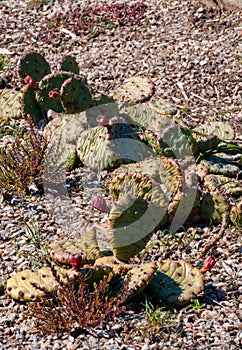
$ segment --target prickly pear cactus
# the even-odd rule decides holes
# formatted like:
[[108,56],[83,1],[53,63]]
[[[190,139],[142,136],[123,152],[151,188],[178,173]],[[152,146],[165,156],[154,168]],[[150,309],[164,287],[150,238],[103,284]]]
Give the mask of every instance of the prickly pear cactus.
[[199,164],[199,168],[202,173],[202,170],[204,175],[208,174],[212,174],[221,175],[233,178],[236,178],[238,173],[240,172],[240,168],[238,163],[237,165],[232,159],[231,161],[225,153],[222,158],[222,156],[214,155],[204,158],[202,158]]
[[34,81],[38,82],[45,76],[50,73],[50,67],[48,63],[42,55],[37,53],[29,53],[22,57],[19,64],[19,75],[23,81],[28,74]]
[[163,260],[158,262],[158,267],[156,276],[151,280],[149,287],[152,292],[156,295],[160,297],[170,304],[175,305],[185,305],[189,303],[194,299],[198,297],[203,295],[204,291],[204,279],[202,274],[200,270],[194,267],[190,264],[182,260],[178,261],[169,260]]
[[110,92],[110,96],[114,98],[113,99],[119,103],[128,102],[140,102],[145,100],[151,97],[153,93],[154,89],[154,85],[153,84],[149,78],[137,77],[133,77],[127,81],[119,88]]
[[92,231],[91,229],[83,235],[81,239],[70,239],[62,240],[57,242],[53,242],[48,248],[49,254],[52,259],[59,262],[63,264],[70,264],[70,257],[74,254],[78,254],[82,256],[82,260],[84,264],[91,263],[102,256],[102,254],[99,249],[96,239],[96,233],[94,229]]
[[26,85],[22,90],[22,98],[23,112],[25,116],[30,115],[34,123],[37,124],[40,120],[45,119],[45,117],[36,99],[36,94],[34,90],[30,87]]
[[[106,169],[109,170],[114,168],[123,163],[128,163],[131,161],[140,161],[151,155],[152,150],[144,145],[135,138],[132,137],[132,128],[127,128],[126,124],[114,123],[116,124],[105,126],[98,126],[83,132],[77,143],[77,154],[81,161],[87,166],[93,169],[102,170]],[[124,138],[123,135],[123,129],[125,129]]]
[[61,102],[60,96],[55,98],[56,97],[51,97],[50,92],[52,91],[56,91],[56,92],[59,96],[60,94],[61,87],[64,82],[71,77],[72,73],[68,72],[58,72],[60,73],[50,74],[46,76],[40,81],[39,86],[40,90],[37,91],[36,96],[37,101],[43,113],[47,114],[48,110],[52,110],[58,113],[63,113],[65,112]]
[[114,256],[103,256],[105,257],[98,258],[95,262],[94,267],[102,267],[102,268],[106,267],[110,267],[112,271],[115,275],[122,275],[120,276],[126,275],[127,272],[131,269],[132,269],[132,265],[128,264],[122,262],[117,260]]
[[211,192],[204,195],[201,201],[200,208],[200,212],[201,218],[205,220],[208,224],[212,223],[216,223],[217,224],[222,222],[222,215],[225,213],[229,213],[230,211],[231,206],[229,200],[220,191],[216,190]]
[[151,202],[150,203],[141,197],[129,195],[122,195],[112,206],[109,216],[108,227],[110,244],[116,258],[123,261],[127,261],[132,257],[141,251],[145,247],[147,242],[150,238],[155,229],[166,216],[166,207],[165,209]]
[[233,224],[237,227],[242,228],[242,198],[241,198],[235,203],[237,204],[233,205],[230,214],[230,218]]
[[11,89],[4,89],[0,90],[0,117],[6,119],[10,117],[11,118],[20,118],[22,113],[22,108],[20,100],[21,96],[21,93],[15,90]]
[[61,87],[60,93],[61,97],[61,102],[65,112],[69,114],[81,112],[93,106],[93,103],[90,91],[86,83],[83,79],[71,77],[64,82]]
[[[21,301],[31,301],[38,300],[44,296],[45,296],[46,292],[52,293],[58,286],[57,282],[53,276],[50,267],[43,267],[35,271],[29,270],[24,270],[17,273],[7,280],[6,287],[6,292],[14,299]],[[56,266],[55,265],[55,269],[60,277],[65,281],[65,277],[68,272],[68,277],[71,281],[76,277],[77,273],[73,270],[65,270]],[[38,285],[41,288],[37,288]],[[32,285],[35,284],[36,286]]]
[[217,189],[227,196],[235,196],[242,195],[242,185],[241,181],[229,178],[229,177],[222,175],[218,175],[210,174],[204,177],[204,186],[210,191],[216,191]]
[[152,261],[152,262],[145,263],[138,266],[133,267],[126,275],[124,279],[124,281],[128,280],[128,284],[127,299],[133,298],[135,296],[143,291],[147,286],[156,274],[157,268],[156,262]]
[[212,135],[217,136],[218,139],[226,141],[228,140],[230,141],[234,139],[235,134],[234,130],[229,124],[221,122],[214,122],[210,124],[203,124],[193,129],[193,135],[197,140],[202,139],[207,136]]
[[71,72],[78,75],[79,73],[79,68],[78,64],[75,59],[75,58],[71,56],[68,56],[64,57],[61,63],[60,71],[66,71]]

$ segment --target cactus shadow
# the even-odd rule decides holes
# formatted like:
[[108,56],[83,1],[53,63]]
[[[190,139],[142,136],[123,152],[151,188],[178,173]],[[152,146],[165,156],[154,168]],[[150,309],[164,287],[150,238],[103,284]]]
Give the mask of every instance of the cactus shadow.
[[204,294],[202,300],[204,302],[209,305],[214,305],[222,301],[228,300],[227,299],[227,293],[220,288],[214,286],[210,284],[205,286]]

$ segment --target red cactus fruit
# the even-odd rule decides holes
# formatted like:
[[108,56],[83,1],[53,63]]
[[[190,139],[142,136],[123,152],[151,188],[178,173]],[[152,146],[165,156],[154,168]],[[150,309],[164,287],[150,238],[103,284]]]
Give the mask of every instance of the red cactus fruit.
[[100,115],[97,117],[98,126],[105,126],[109,125],[109,121],[108,117]]
[[74,269],[75,271],[79,271],[82,265],[82,256],[79,254],[72,254],[70,258],[70,263]]
[[214,257],[215,256],[209,256],[204,260],[203,265],[201,269],[202,272],[206,272],[212,269],[213,266],[215,265],[216,261]]
[[55,90],[53,90],[49,92],[49,97],[55,99],[62,97],[61,96],[59,92]]
[[110,212],[110,208],[107,205],[105,200],[102,196],[98,195],[93,198],[91,203],[94,208],[100,210],[98,211],[106,212],[106,213]]
[[39,87],[38,85],[31,76],[27,75],[24,79],[24,82],[29,86],[33,88],[37,88]]

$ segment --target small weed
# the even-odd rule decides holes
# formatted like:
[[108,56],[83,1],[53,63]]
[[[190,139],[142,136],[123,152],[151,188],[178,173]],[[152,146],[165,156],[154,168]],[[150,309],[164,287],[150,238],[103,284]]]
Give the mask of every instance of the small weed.
[[170,333],[170,328],[173,328],[173,321],[174,315],[164,307],[160,307],[156,308],[146,300],[145,306],[146,318],[146,323],[141,325],[139,325],[139,330],[143,336],[153,340],[151,341],[158,341],[162,338],[168,333]]
[[183,108],[180,112],[181,115],[184,116],[190,113],[192,111],[188,108]]
[[0,187],[2,192],[21,197],[28,193],[28,186],[35,184],[39,189],[42,185],[43,180],[42,177],[42,163],[46,146],[46,142],[30,120],[28,120],[29,126],[26,131],[21,131],[15,134],[15,141],[5,147],[0,147]]
[[196,310],[201,310],[205,305],[205,304],[200,302],[199,299],[195,299],[191,304],[191,307]]
[[163,326],[171,323],[173,316],[170,311],[165,310],[165,307],[160,307],[156,309],[155,310],[154,306],[146,301],[145,307],[146,315],[146,319],[149,324]]
[[40,227],[39,223],[36,227],[36,225],[30,226],[26,221],[25,224],[25,231],[28,238],[28,242],[24,244],[26,245],[24,246],[34,246],[34,250],[33,254],[30,250],[26,249],[26,250],[23,249],[19,251],[19,254],[23,254],[31,256],[36,260],[38,264],[42,263],[46,260],[46,256],[49,260],[50,258],[47,247],[46,246],[42,244],[40,236]]
[[7,63],[4,57],[5,56],[0,55],[0,70],[4,68],[6,65],[7,67]]

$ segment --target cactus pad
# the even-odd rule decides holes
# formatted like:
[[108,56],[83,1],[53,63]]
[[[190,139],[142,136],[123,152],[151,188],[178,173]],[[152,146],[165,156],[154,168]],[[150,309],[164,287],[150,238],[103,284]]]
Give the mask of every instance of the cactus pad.
[[153,278],[156,274],[157,268],[156,262],[152,261],[152,262],[145,263],[134,267],[128,271],[124,279],[124,281],[128,280],[128,282],[127,299],[128,299],[132,298],[143,291]]
[[199,164],[206,169],[206,173],[211,174],[220,174],[222,175],[236,178],[240,171],[240,167],[234,162],[230,160],[224,154],[224,158],[220,157],[222,156],[212,155],[214,156],[207,157],[201,160]]
[[127,81],[119,88],[110,92],[110,96],[114,98],[113,99],[119,103],[128,102],[140,102],[149,99],[153,94],[154,89],[154,85],[153,84],[149,78],[135,77],[133,77]]
[[153,293],[160,297],[166,302],[173,305],[185,305],[189,303],[194,299],[198,297],[203,295],[204,291],[204,281],[203,276],[200,270],[194,267],[190,264],[182,260],[180,261],[175,261],[167,259],[159,262],[156,276],[152,280],[150,284],[150,288]]
[[89,89],[86,83],[83,79],[72,77],[68,79],[62,84],[60,92],[61,96],[61,102],[66,113],[70,114],[75,113],[81,112],[93,106],[93,103]]
[[39,105],[36,100],[36,94],[34,90],[30,87],[29,86],[25,86],[22,90],[22,99],[24,115],[30,115],[32,119],[35,124],[38,124],[39,121],[45,118],[45,117],[42,112]]
[[200,125],[192,130],[196,133],[196,134],[198,138],[203,138],[209,135],[213,135],[217,137],[218,139],[226,141],[226,140],[230,140],[234,139],[235,135],[234,129],[228,124],[227,123],[219,122],[213,122],[210,124],[206,124]]
[[[17,273],[7,280],[6,286],[6,290],[9,295],[14,299],[21,301],[31,301],[38,300],[45,295],[45,291],[44,291],[32,285],[35,284],[42,288],[51,293],[59,286],[57,282],[53,276],[50,267],[43,267],[40,269],[35,271],[29,270],[24,270]],[[74,279],[77,274],[74,270],[66,270],[55,266],[55,269],[59,275],[64,281],[67,274],[69,279]]]
[[241,228],[242,226],[242,198],[240,198],[232,208],[230,214],[230,219],[234,225]]
[[27,54],[22,58],[21,59],[19,65],[19,74],[22,80],[28,75],[35,81],[38,82],[45,76],[50,73],[50,67],[48,63],[42,55],[37,53],[29,53],[31,54]]
[[230,204],[227,198],[221,192],[217,190],[206,194],[203,197],[201,201],[200,208],[200,212],[201,218],[205,220],[208,223],[221,223],[222,221],[222,217],[223,213],[229,213],[230,211]]
[[102,256],[102,255],[97,245],[95,230],[89,230],[83,235],[81,239],[68,239],[57,242],[52,243],[48,248],[49,253],[51,258],[54,260],[64,264],[70,264],[70,256],[73,254],[79,254],[82,256],[82,260],[84,264],[88,263],[92,263],[98,258]]
[[176,114],[177,112],[177,108],[175,105],[168,101],[163,99],[158,99],[160,100],[152,100],[148,102],[148,106],[153,110],[160,114],[168,116],[172,116]]
[[79,69],[78,64],[75,59],[74,57],[70,56],[66,56],[63,60],[61,64],[61,69],[62,71],[66,71],[71,72],[75,74],[79,74]]
[[153,232],[165,215],[165,209],[158,206],[153,203],[148,203],[147,201],[140,197],[128,195],[123,195],[113,205],[110,212],[108,225],[110,241],[114,254],[118,260],[127,261],[132,257],[143,249]]
[[1,90],[0,91],[0,117],[5,119],[10,118],[16,118],[16,119],[20,117],[22,109],[20,101],[21,93],[15,90],[11,89],[3,89]]
[[132,267],[132,265],[123,263],[119,261],[113,256],[107,256],[99,258],[95,261],[94,267],[103,267],[101,268],[109,267],[111,268],[113,273],[121,276],[126,274]]
[[45,114],[49,111],[47,110],[52,110],[58,113],[63,113],[64,111],[60,98],[52,98],[48,95],[51,91],[55,91],[59,92],[63,83],[68,79],[71,77],[72,73],[66,72],[61,72],[54,74],[50,74],[46,76],[41,80],[39,85],[40,89],[41,90],[37,91],[36,97],[41,109]]
[[216,191],[218,188],[218,190],[224,192],[222,193],[228,196],[230,195],[235,196],[242,195],[242,183],[238,180],[232,179],[228,177],[222,175],[218,175],[210,174],[204,177],[204,186],[208,188],[210,192],[211,191]]

